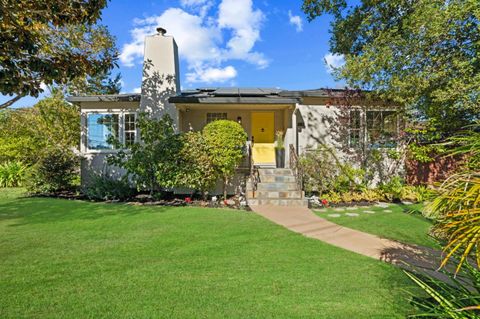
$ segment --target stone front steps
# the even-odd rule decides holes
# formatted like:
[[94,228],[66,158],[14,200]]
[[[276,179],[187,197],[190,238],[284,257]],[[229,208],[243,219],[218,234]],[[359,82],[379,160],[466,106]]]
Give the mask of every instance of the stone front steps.
[[304,196],[304,192],[300,189],[295,180],[295,177],[290,169],[262,168],[259,171],[259,178],[260,180],[257,186],[257,190],[253,191],[251,182],[247,182],[247,201],[249,206],[268,205],[299,207],[308,207],[308,201]]

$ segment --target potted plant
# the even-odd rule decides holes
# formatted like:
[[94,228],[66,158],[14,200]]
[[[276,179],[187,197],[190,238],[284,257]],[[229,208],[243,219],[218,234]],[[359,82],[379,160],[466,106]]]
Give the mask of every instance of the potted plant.
[[285,166],[285,148],[284,144],[283,131],[277,131],[276,134],[275,150],[276,166],[278,168],[284,168]]

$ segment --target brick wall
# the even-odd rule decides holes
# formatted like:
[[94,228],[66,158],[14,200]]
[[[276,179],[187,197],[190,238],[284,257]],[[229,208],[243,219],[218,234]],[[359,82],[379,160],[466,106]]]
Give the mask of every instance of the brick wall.
[[406,183],[410,185],[431,184],[445,180],[449,176],[458,168],[463,161],[463,158],[458,156],[450,156],[448,157],[437,157],[434,161],[427,163],[421,163],[415,160],[407,159],[406,164]]

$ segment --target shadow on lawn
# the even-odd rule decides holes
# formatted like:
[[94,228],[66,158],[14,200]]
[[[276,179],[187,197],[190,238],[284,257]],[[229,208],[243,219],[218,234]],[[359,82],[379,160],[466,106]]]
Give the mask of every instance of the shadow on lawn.
[[11,200],[4,203],[0,204],[0,221],[18,219],[18,222],[9,226],[20,226],[30,224],[38,224],[78,220],[92,220],[114,215],[131,216],[143,213],[160,212],[165,212],[169,208],[160,206],[154,207],[136,207],[131,205],[116,203],[95,203],[76,200],[71,200],[44,198],[25,197]]

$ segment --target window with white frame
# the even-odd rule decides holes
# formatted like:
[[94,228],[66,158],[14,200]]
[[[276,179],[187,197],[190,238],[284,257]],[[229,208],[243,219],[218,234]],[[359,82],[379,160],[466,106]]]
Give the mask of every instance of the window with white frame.
[[396,111],[386,110],[369,110],[365,111],[361,110],[350,110],[349,131],[349,147],[359,147],[363,143],[371,148],[387,148],[396,147],[396,140],[398,136],[398,114]]
[[90,150],[112,150],[116,147],[111,143],[113,139],[128,146],[133,144],[136,139],[136,118],[135,113],[120,113],[90,113],[86,114],[87,136],[87,148]]
[[223,113],[220,112],[216,113],[207,113],[206,116],[207,116],[206,121],[207,124],[214,121],[219,120],[226,120],[227,118],[227,113]]
[[124,143],[127,147],[132,145],[135,143],[136,139],[136,114],[134,113],[129,113],[124,115]]
[[350,110],[349,129],[349,146],[352,147],[358,147],[360,144],[362,135],[361,118],[361,112],[358,110],[352,110],[351,112]]
[[398,133],[398,119],[397,112],[393,111],[375,110],[377,111],[366,111],[366,125],[367,141],[369,146],[374,148],[385,147],[396,147],[396,140]]

